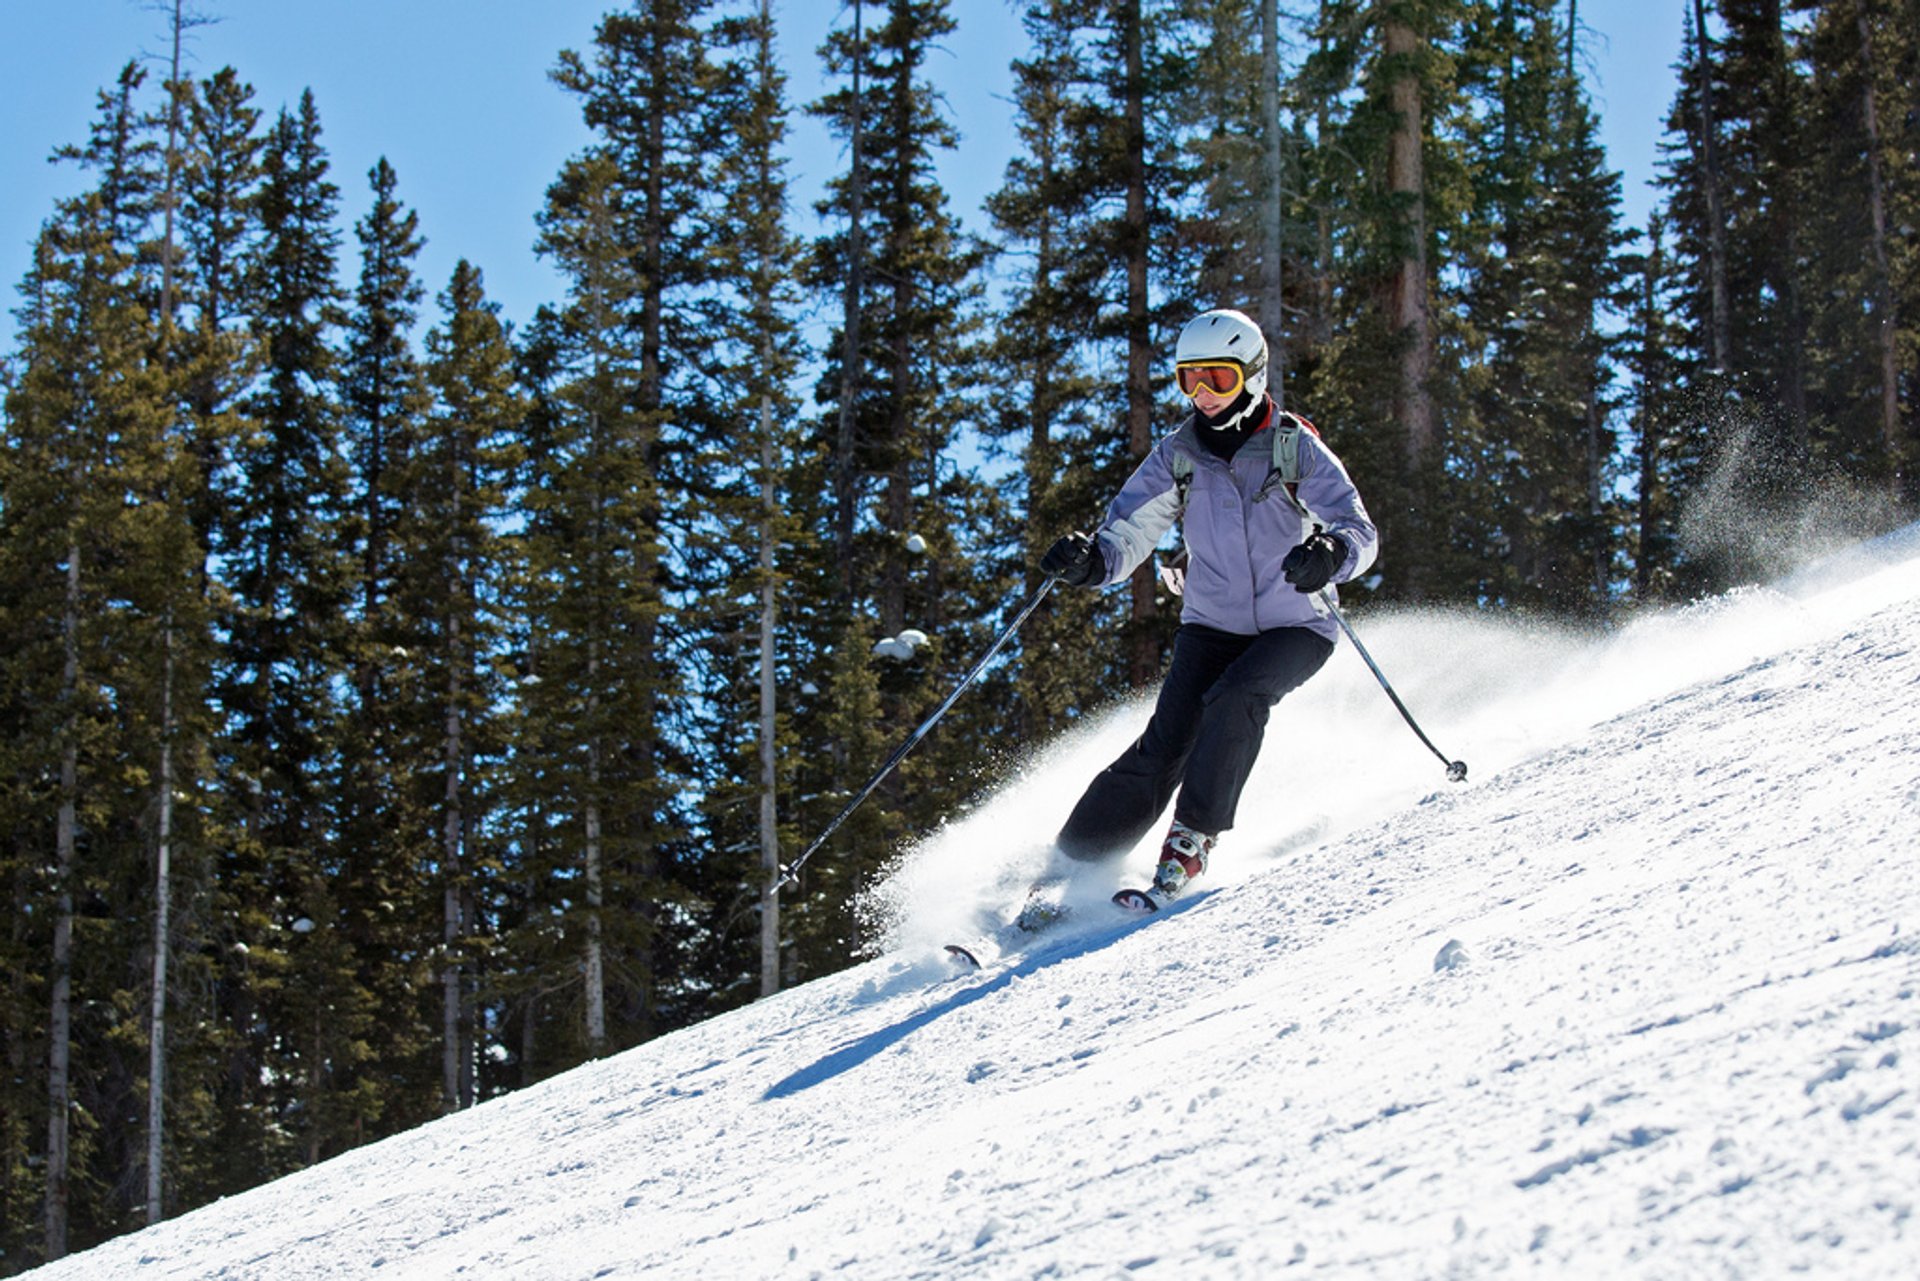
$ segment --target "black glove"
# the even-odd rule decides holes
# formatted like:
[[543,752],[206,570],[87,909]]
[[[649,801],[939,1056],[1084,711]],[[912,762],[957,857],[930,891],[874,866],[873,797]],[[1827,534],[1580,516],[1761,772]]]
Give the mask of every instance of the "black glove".
[[1057,540],[1040,560],[1040,572],[1069,586],[1081,587],[1096,583],[1104,576],[1105,567],[1093,538],[1082,532],[1073,532]]
[[1345,561],[1349,549],[1340,538],[1325,532],[1316,532],[1286,554],[1281,566],[1285,579],[1301,593],[1317,592],[1326,586],[1335,572]]

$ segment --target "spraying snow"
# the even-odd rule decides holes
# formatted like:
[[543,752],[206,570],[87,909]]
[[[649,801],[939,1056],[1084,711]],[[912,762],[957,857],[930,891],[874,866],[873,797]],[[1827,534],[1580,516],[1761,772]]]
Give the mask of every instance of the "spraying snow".
[[[1865,616],[1912,592],[1910,555],[1920,551],[1920,536],[1911,529],[1822,560],[1775,587],[1746,589],[1688,607],[1645,615],[1617,632],[1583,633],[1550,624],[1432,610],[1367,615],[1359,624],[1364,642],[1428,732],[1444,749],[1465,753],[1477,779],[1491,777],[1589,728],[1711,676],[1820,635],[1836,623]],[[1262,755],[1243,797],[1239,821],[1216,850],[1205,885],[1234,885],[1302,847],[1339,838],[1447,788],[1443,770],[1406,727],[1350,645],[1341,643],[1324,671],[1276,708]],[[1153,709],[1150,693],[1047,745],[996,795],[909,849],[861,901],[873,953],[934,949],[1003,924],[1046,864],[1051,840],[1086,783],[1140,733]],[[1162,831],[1157,827],[1121,865],[1081,876],[1072,894],[1075,906],[1096,907],[1121,883],[1147,883]]]

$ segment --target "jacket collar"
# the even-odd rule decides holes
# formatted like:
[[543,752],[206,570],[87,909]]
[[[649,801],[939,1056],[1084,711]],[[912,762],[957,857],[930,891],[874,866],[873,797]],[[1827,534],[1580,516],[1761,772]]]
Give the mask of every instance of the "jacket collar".
[[[1225,463],[1205,445],[1200,433],[1209,429],[1202,426],[1197,415],[1190,412],[1172,435],[1172,446],[1200,461]],[[1265,394],[1259,411],[1262,415],[1260,423],[1241,446],[1241,453],[1274,427],[1275,407],[1271,394]]]

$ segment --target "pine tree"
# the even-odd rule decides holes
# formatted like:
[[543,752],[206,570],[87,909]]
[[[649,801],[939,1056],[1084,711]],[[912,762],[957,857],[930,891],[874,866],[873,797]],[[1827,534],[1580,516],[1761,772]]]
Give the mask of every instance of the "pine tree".
[[524,1087],[585,1058],[585,1001],[579,998],[589,961],[584,915],[572,902],[573,887],[583,878],[585,852],[573,835],[569,741],[574,710],[570,690],[547,684],[551,625],[564,594],[548,576],[564,562],[573,520],[569,511],[568,464],[549,465],[571,446],[576,422],[571,404],[579,389],[571,377],[577,333],[553,308],[541,307],[517,345],[518,381],[528,398],[520,436],[525,463],[516,483],[515,508],[523,514],[521,526],[507,533],[516,572],[501,584],[510,595],[507,676],[517,682],[516,696],[504,710],[512,749],[503,791],[504,821],[513,832],[513,859],[494,908],[499,961],[490,977],[490,994],[500,1018],[498,1081]]
[[[652,1034],[679,1021],[685,954],[659,923],[686,917],[701,896],[699,817],[680,783],[694,775],[700,732],[693,704],[679,696],[697,663],[698,627],[686,532],[703,524],[701,455],[730,430],[742,411],[702,354],[710,347],[715,234],[726,195],[712,187],[706,167],[735,148],[738,92],[716,60],[741,27],[714,14],[715,5],[691,0],[605,20],[591,61],[565,54],[556,78],[578,95],[598,140],[553,189],[547,232],[576,284],[559,358],[577,371],[596,370],[576,387],[628,384],[618,447],[633,463],[619,501],[634,504],[635,542],[633,616],[621,629],[622,695],[634,704],[623,717],[619,767],[634,777],[614,792],[624,810],[620,900],[638,905],[620,920],[628,953],[625,1040]],[[579,315],[604,303],[619,314],[621,332],[588,353],[578,349]],[[588,924],[601,930],[611,919],[594,912]]]
[[[847,498],[855,502],[851,562],[837,559],[837,612],[800,620],[802,649],[829,662],[809,665],[804,678],[830,693],[797,714],[797,731],[837,745],[797,780],[805,826],[824,828],[844,798],[878,766],[887,748],[856,708],[877,707],[885,724],[915,724],[944,696],[943,678],[960,670],[969,641],[997,603],[996,584],[952,571],[963,564],[969,506],[985,497],[947,462],[965,407],[962,397],[979,253],[962,241],[941,189],[930,178],[933,154],[957,141],[925,77],[928,52],[954,27],[944,0],[892,0],[877,28],[834,31],[824,51],[830,73],[849,77],[812,108],[839,136],[861,138],[857,164],[833,181],[819,211],[844,229],[817,243],[810,283],[839,305],[845,319],[816,394],[828,411],[817,447],[834,479],[836,551],[844,539]],[[910,758],[810,866],[792,904],[797,968],[805,975],[845,965],[859,942],[852,897],[898,841],[951,804],[957,769],[939,747]],[[906,663],[872,659],[870,647],[909,628],[938,639]]]
[[344,718],[339,786],[340,874],[334,887],[340,929],[355,965],[354,1002],[335,1013],[364,1029],[330,1065],[341,1131],[355,1136],[403,1127],[435,1114],[439,1099],[427,1060],[437,1039],[422,1004],[424,919],[436,910],[428,870],[437,865],[429,790],[434,744],[406,736],[407,713],[422,696],[420,664],[425,645],[418,614],[402,600],[401,578],[417,567],[397,532],[419,507],[413,455],[434,437],[426,421],[429,389],[411,340],[424,290],[413,269],[421,246],[417,215],[397,199],[398,176],[383,157],[368,173],[373,205],[356,225],[361,265],[339,366],[342,443],[351,479],[340,535],[353,581],[349,630],[342,638],[351,691]]
[[1913,256],[1902,250],[1897,211],[1913,211],[1920,194],[1910,161],[1913,148],[1898,141],[1914,129],[1899,108],[1913,93],[1897,69],[1913,63],[1920,38],[1894,21],[1894,6],[1870,0],[1819,7],[1798,38],[1813,69],[1808,90],[1809,132],[1823,142],[1800,160],[1808,170],[1806,188],[1818,196],[1807,200],[1810,294],[1808,395],[1816,452],[1881,493],[1915,501],[1911,413],[1902,405],[1902,375],[1913,368],[1915,301],[1912,289],[1902,290],[1900,262]]
[[[1869,142],[1867,85],[1898,93],[1894,83],[1866,72],[1883,40],[1861,38],[1861,9],[1833,5],[1812,22],[1796,21],[1774,0],[1724,0],[1717,7],[1723,34],[1711,30],[1705,5],[1697,3],[1689,30],[1688,64],[1695,72],[1682,86],[1671,113],[1666,182],[1677,255],[1691,284],[1682,301],[1697,351],[1687,379],[1698,453],[1708,460],[1701,484],[1683,512],[1683,531],[1706,584],[1718,587],[1770,573],[1803,542],[1807,524],[1830,532],[1842,517],[1864,529],[1883,524],[1897,462],[1888,446],[1889,415],[1887,353],[1881,321],[1898,334],[1902,310],[1891,244],[1874,236],[1876,188],[1883,217],[1900,202],[1908,165],[1875,169],[1881,150]],[[1896,63],[1909,44],[1890,23],[1884,51]],[[1731,352],[1729,368],[1717,366],[1722,346]]]
[[[662,673],[651,641],[661,610],[657,571],[661,558],[656,479],[658,417],[642,408],[643,360],[635,324],[644,286],[627,238],[624,182],[611,154],[595,151],[571,163],[550,192],[541,245],[573,281],[549,400],[553,437],[548,448],[534,455],[526,556],[534,582],[528,620],[538,639],[536,686],[527,693],[534,734],[556,755],[531,769],[544,783],[537,804],[552,829],[553,889],[584,983],[571,1045],[590,1057],[645,1036],[653,930],[644,910],[609,912],[609,904],[640,905],[653,897],[644,875],[660,833],[667,780],[626,774],[627,765],[652,739]],[[634,1018],[616,1023],[622,1007]]]
[[237,933],[248,948],[246,969],[227,990],[229,1020],[251,1031],[221,1110],[233,1159],[259,1173],[283,1171],[293,1160],[315,1161],[342,1142],[336,1119],[323,1115],[333,1023],[327,1007],[351,990],[351,955],[340,936],[331,885],[338,868],[333,799],[338,766],[338,678],[345,669],[341,625],[349,595],[339,530],[346,504],[346,470],[340,447],[338,407],[330,395],[337,359],[330,340],[341,314],[335,274],[337,188],[330,182],[316,105],[308,92],[295,112],[281,112],[265,146],[257,205],[261,231],[248,288],[265,363],[244,407],[256,428],[234,444],[238,491],[218,552],[231,606],[222,622],[228,649],[214,688],[227,733],[219,748],[218,770],[235,829],[219,879],[220,911],[241,923]]
[[[197,540],[205,556],[238,542],[237,512],[230,496],[237,487],[234,443],[252,432],[245,405],[262,358],[262,348],[246,317],[254,310],[252,266],[258,238],[257,201],[264,139],[250,90],[229,67],[200,82],[187,99],[179,201],[181,330],[177,360],[190,450],[198,465],[193,514]],[[203,591],[212,588],[212,571],[202,564]]]
[[[1098,277],[1077,267],[1095,231],[1097,188],[1077,143],[1098,109],[1073,87],[1092,81],[1094,72],[1076,38],[1087,22],[1081,7],[1050,0],[1028,6],[1023,18],[1031,56],[1013,64],[1017,131],[1022,147],[987,206],[1015,268],[1009,298],[989,344],[988,361],[1004,373],[989,393],[991,412],[981,426],[987,438],[1020,464],[1009,474],[1004,500],[1018,516],[1018,538],[1000,554],[1009,571],[1017,567],[1028,592],[1039,587],[1038,561],[1055,538],[1094,523],[1125,456],[1123,443],[1105,427],[1113,392],[1094,375],[1092,347],[1104,298]],[[1124,674],[1106,647],[1088,641],[1096,626],[1119,627],[1118,598],[1107,594],[1054,592],[1023,629],[1015,706],[1019,740],[1036,743],[1057,732],[1102,694],[1124,688]]]
[[[785,950],[779,896],[770,891],[794,834],[782,818],[795,741],[788,727],[794,658],[785,640],[793,561],[804,531],[789,509],[796,434],[793,377],[804,354],[796,320],[800,303],[795,270],[801,251],[788,229],[788,184],[780,151],[787,133],[786,77],[778,66],[771,4],[763,0],[755,12],[714,29],[715,78],[707,101],[725,112],[727,144],[711,153],[708,332],[701,362],[732,391],[717,413],[700,406],[704,447],[689,456],[690,496],[707,518],[689,524],[684,545],[682,628],[699,660],[692,690],[707,713],[690,726],[702,768],[704,852],[682,865],[691,901],[702,911],[677,1010],[687,1020],[782,986]],[[757,936],[740,927],[758,914]]]
[[[847,141],[847,172],[830,182],[831,195],[815,211],[841,228],[812,245],[806,280],[841,317],[838,332],[829,332],[814,398],[826,407],[797,460],[792,511],[805,528],[822,530],[819,558],[802,558],[794,567],[794,606],[788,616],[798,689],[792,726],[799,741],[825,744],[825,752],[801,758],[794,773],[792,814],[802,831],[823,831],[888,751],[879,723],[878,669],[869,656],[878,637],[869,616],[871,589],[863,538],[872,487],[871,439],[877,431],[879,345],[868,332],[881,230],[871,214],[876,120],[883,104],[873,82],[879,54],[868,24],[866,0],[853,0],[850,27],[832,31],[819,52],[826,70],[842,83],[807,109]],[[865,802],[792,887],[782,917],[788,982],[830,971],[845,963],[855,946],[851,899],[863,873],[871,871],[903,827],[882,794]],[[855,849],[870,851],[862,868],[845,861]]]
[[[1097,64],[1108,69],[1100,81],[1108,126],[1094,135],[1098,188],[1119,206],[1118,216],[1107,219],[1099,239],[1109,267],[1124,279],[1124,293],[1113,313],[1124,347],[1126,456],[1129,467],[1144,459],[1161,430],[1155,402],[1154,371],[1164,366],[1155,334],[1167,331],[1170,310],[1181,323],[1194,309],[1184,289],[1175,284],[1168,309],[1156,311],[1154,293],[1182,275],[1176,269],[1156,281],[1156,245],[1173,216],[1155,195],[1172,187],[1174,168],[1165,162],[1173,148],[1155,143],[1160,133],[1150,107],[1181,78],[1180,64],[1164,55],[1158,34],[1167,15],[1136,0],[1111,0],[1101,9],[1102,35],[1095,43]],[[1170,644],[1171,620],[1151,565],[1141,565],[1130,580],[1130,615],[1123,639],[1127,654],[1129,684],[1136,689],[1148,688],[1159,678]]]
[[1728,378],[1735,366],[1727,239],[1727,188],[1720,100],[1719,69],[1707,23],[1704,0],[1693,0],[1689,16],[1690,56],[1683,58],[1693,109],[1688,116],[1695,160],[1698,166],[1697,186],[1704,212],[1704,311],[1710,370],[1720,379]]
[[213,551],[233,537],[237,477],[232,444],[251,430],[244,408],[261,355],[245,315],[252,310],[250,263],[258,232],[253,206],[264,143],[250,91],[229,67],[192,86],[177,80],[170,88],[181,113],[178,164],[175,336],[171,350],[177,385],[177,426],[192,475],[184,488],[193,535],[194,612],[181,618],[180,696],[175,701],[181,794],[172,861],[175,944],[169,984],[176,1012],[168,1032],[166,1210],[195,1205],[249,1184],[255,1174],[239,1175],[220,1139],[227,1116],[218,1104],[240,1041],[220,995],[235,988],[245,970],[238,920],[221,909],[219,850],[229,848],[233,814],[218,789],[206,786],[215,771],[217,731],[209,689],[220,657],[213,630],[221,591],[212,562]]
[[486,926],[480,910],[492,898],[487,885],[505,857],[492,814],[492,780],[505,751],[494,712],[504,697],[498,667],[503,609],[497,586],[505,577],[507,551],[498,532],[516,459],[524,406],[515,387],[514,354],[478,271],[463,259],[439,300],[444,322],[429,335],[427,376],[436,403],[427,429],[399,477],[411,500],[393,532],[404,553],[403,616],[410,620],[419,657],[413,668],[411,733],[402,736],[401,752],[419,759],[438,759],[438,770],[423,772],[433,792],[415,798],[414,812],[432,818],[441,918],[440,984],[441,1108],[451,1112],[475,1101],[476,997]]
[[1467,488],[1480,526],[1459,570],[1474,599],[1575,614],[1604,610],[1613,586],[1613,523],[1608,506],[1614,445],[1605,388],[1610,376],[1597,316],[1616,291],[1618,176],[1606,170],[1594,122],[1565,49],[1553,3],[1503,0],[1480,13],[1463,43],[1469,81],[1487,104],[1471,134],[1479,178],[1476,222],[1485,228],[1468,238],[1454,268],[1470,278],[1462,292],[1475,344],[1470,412],[1452,444],[1455,485]]
[[1633,442],[1632,600],[1642,606],[1688,597],[1692,586],[1678,537],[1678,502],[1698,485],[1703,460],[1685,452],[1690,439],[1678,430],[1685,420],[1681,400],[1685,338],[1674,312],[1675,272],[1662,218],[1656,211],[1648,221],[1645,253],[1623,256],[1621,265],[1630,275],[1620,309],[1626,320],[1621,338],[1622,360],[1632,379],[1630,436]]
[[1724,152],[1728,226],[1729,319],[1736,358],[1734,373],[1742,392],[1758,401],[1752,445],[1757,453],[1755,479],[1765,502],[1789,502],[1811,459],[1807,376],[1808,284],[1805,274],[1808,196],[1804,158],[1810,151],[1804,85],[1794,63],[1782,0],[1720,0],[1717,6],[1729,30],[1722,70],[1726,91],[1717,102],[1727,126]]
[[1668,349],[1671,383],[1666,392],[1677,414],[1667,425],[1668,453],[1698,462],[1700,489],[1670,489],[1676,538],[1672,559],[1676,575],[1717,591],[1732,577],[1707,531],[1712,511],[1709,496],[1731,431],[1730,371],[1734,368],[1721,136],[1719,70],[1702,0],[1696,0],[1686,17],[1682,54],[1676,68],[1678,85],[1662,145],[1663,228],[1670,234],[1671,332],[1679,341]]
[[1455,57],[1465,6],[1458,0],[1427,0],[1378,6],[1326,0],[1316,28],[1319,46],[1302,68],[1297,92],[1314,102],[1352,103],[1315,125],[1311,199],[1327,220],[1320,270],[1326,274],[1325,323],[1310,412],[1331,431],[1383,534],[1379,576],[1384,594],[1417,598],[1461,590],[1449,577],[1447,548],[1459,495],[1443,481],[1451,443],[1441,428],[1460,417],[1463,369],[1450,353],[1461,340],[1451,299],[1437,303],[1439,246],[1458,242],[1471,196],[1458,121],[1463,107]]
[[1270,352],[1284,351],[1282,324],[1270,324],[1267,246],[1271,217],[1283,211],[1269,152],[1279,135],[1277,66],[1271,90],[1266,75],[1264,0],[1239,0],[1235,3],[1189,5],[1191,12],[1176,30],[1175,42],[1207,52],[1174,83],[1174,117],[1185,164],[1172,171],[1195,174],[1193,198],[1181,229],[1198,261],[1198,299],[1208,304],[1232,305],[1254,316],[1268,334]]
[[[398,568],[391,546],[392,528],[405,508],[407,495],[394,476],[407,463],[406,450],[418,433],[424,397],[421,373],[408,341],[424,292],[412,271],[421,246],[417,214],[401,206],[395,196],[397,177],[383,156],[368,175],[375,203],[356,229],[361,246],[362,271],[348,328],[340,380],[345,436],[353,463],[357,511],[348,529],[359,554],[359,615],[375,634],[380,630]],[[355,677],[365,699],[377,698],[371,672]]]
[[163,759],[169,625],[191,542],[178,503],[184,479],[171,462],[170,382],[149,307],[157,294],[140,261],[159,165],[134,97],[143,76],[130,65],[102,106],[88,144],[59,152],[97,174],[94,188],[62,205],[42,231],[26,285],[20,376],[8,394],[6,459],[0,473],[0,581],[6,582],[11,627],[9,739],[16,742],[12,818],[34,837],[34,865],[53,869],[42,885],[24,888],[36,926],[47,1033],[42,1256],[50,1259],[119,1229],[135,1203],[120,1180],[135,1181],[147,1158],[141,1126],[98,1133],[84,1119],[139,1113],[143,1075],[112,1048],[145,1040],[143,1004],[125,995],[150,990],[153,933],[120,928],[121,919],[143,920],[153,884],[146,781]]

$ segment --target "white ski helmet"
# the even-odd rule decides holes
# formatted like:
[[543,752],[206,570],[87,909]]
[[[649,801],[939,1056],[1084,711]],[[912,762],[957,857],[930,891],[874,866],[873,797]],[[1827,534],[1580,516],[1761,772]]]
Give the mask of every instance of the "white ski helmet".
[[1242,312],[1231,309],[1214,309],[1202,313],[1187,324],[1180,333],[1176,348],[1176,366],[1190,362],[1233,361],[1241,366],[1248,400],[1241,412],[1217,426],[1223,429],[1234,427],[1245,413],[1261,402],[1268,385],[1268,345],[1258,325]]

